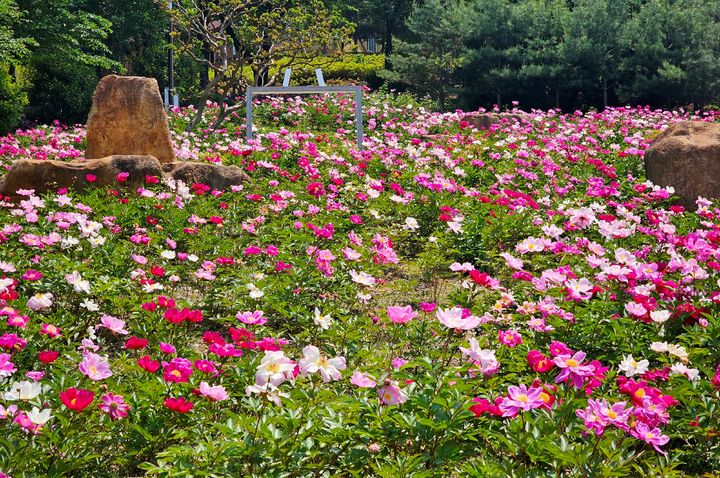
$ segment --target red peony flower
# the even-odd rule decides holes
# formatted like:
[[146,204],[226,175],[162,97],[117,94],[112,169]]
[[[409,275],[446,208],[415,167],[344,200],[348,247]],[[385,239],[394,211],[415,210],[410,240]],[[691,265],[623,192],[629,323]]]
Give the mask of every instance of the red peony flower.
[[148,355],[146,355],[137,360],[137,363],[140,367],[149,372],[152,373],[156,372],[160,367],[159,361],[154,360]]
[[73,387],[60,393],[60,399],[65,406],[73,410],[81,411],[91,404],[94,399],[94,392],[84,389],[77,389]]
[[41,362],[45,364],[49,364],[55,361],[59,356],[59,352],[55,351],[48,350],[46,351],[42,351],[38,353],[38,358]]
[[148,339],[140,338],[135,336],[131,336],[126,342],[124,348],[129,350],[144,349],[148,344]]
[[168,397],[164,402],[164,406],[169,409],[181,413],[186,413],[190,411],[195,405],[191,402],[186,400],[184,397],[174,398]]

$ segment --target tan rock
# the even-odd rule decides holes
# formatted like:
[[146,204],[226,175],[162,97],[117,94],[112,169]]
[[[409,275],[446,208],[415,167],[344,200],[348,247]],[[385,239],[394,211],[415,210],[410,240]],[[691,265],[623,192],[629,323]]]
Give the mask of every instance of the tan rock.
[[238,166],[227,166],[196,162],[175,162],[162,165],[167,177],[177,180],[180,180],[189,185],[196,183],[205,184],[213,189],[220,190],[226,189],[234,185],[239,185],[248,182],[249,178]]
[[[38,194],[63,188],[85,189],[90,186],[100,187],[108,185],[121,185],[117,178],[118,173],[125,172],[130,174],[122,185],[135,188],[144,184],[145,175],[162,176],[162,167],[158,160],[151,156],[140,156],[116,155],[111,157],[66,162],[51,160],[20,160],[15,162],[7,174],[0,190],[1,196],[15,196],[18,189],[32,189]],[[95,175],[95,180],[91,182],[87,180],[87,175]]]
[[647,178],[655,184],[665,187],[672,186],[681,205],[693,209],[697,208],[695,202],[698,196],[710,199],[720,198],[720,123],[711,123],[695,121],[672,124],[656,138],[645,153],[645,166]]
[[152,78],[110,75],[102,78],[93,95],[93,102],[87,124],[87,158],[101,158],[112,155],[150,155],[156,157],[162,164],[174,161],[175,157],[165,111],[156,80]]
[[469,113],[464,115],[462,119],[468,122],[476,128],[479,129],[485,130],[489,129],[491,125],[502,123],[503,121],[507,121],[511,123],[516,120],[521,123],[526,117],[520,114],[508,113]]

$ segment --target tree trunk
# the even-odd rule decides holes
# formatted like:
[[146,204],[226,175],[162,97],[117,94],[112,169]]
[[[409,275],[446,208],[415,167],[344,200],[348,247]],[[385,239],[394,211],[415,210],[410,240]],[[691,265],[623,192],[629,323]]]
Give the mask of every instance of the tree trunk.
[[496,99],[498,108],[502,107],[501,106],[501,96],[499,92],[497,92],[496,95]]
[[[204,64],[201,66],[200,77],[200,87],[204,89],[210,82],[209,77],[209,65]],[[212,53],[209,45],[207,42],[203,42],[203,47],[202,49],[203,57],[207,59],[208,61],[212,61]]]
[[388,70],[392,69],[392,62],[390,56],[393,51],[393,37],[395,25],[394,18],[388,17],[385,23],[385,30],[383,48],[383,52],[385,56],[384,64],[384,68]]
[[441,83],[439,88],[439,92],[438,105],[441,113],[445,113],[445,90],[441,79]]
[[555,90],[555,106],[558,110],[560,107],[560,92],[558,87],[556,87]]
[[392,63],[390,56],[393,52],[393,37],[396,32],[398,18],[406,0],[394,0],[392,13],[386,18],[383,51],[385,58],[384,68],[388,70],[392,69]]
[[607,109],[608,105],[608,90],[607,79],[603,77],[602,81],[603,97],[603,103],[604,109]]

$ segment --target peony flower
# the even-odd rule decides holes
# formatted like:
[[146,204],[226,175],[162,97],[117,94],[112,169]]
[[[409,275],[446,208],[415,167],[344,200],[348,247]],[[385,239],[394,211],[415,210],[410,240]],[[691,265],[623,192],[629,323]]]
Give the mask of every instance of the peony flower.
[[299,361],[300,372],[304,377],[312,373],[319,372],[324,382],[329,382],[331,379],[338,380],[342,377],[340,372],[346,368],[346,362],[344,357],[338,357],[330,359],[322,355],[317,347],[310,345],[303,349],[304,358]]
[[314,315],[313,320],[316,326],[320,326],[324,330],[328,330],[331,325],[332,325],[333,321],[332,317],[328,314],[323,315],[320,310],[316,307],[314,310]]
[[228,393],[222,385],[211,386],[206,382],[202,381],[199,388],[200,394],[208,398],[212,401],[222,401],[228,398]]
[[494,351],[487,349],[481,349],[477,340],[473,336],[469,340],[470,348],[459,347],[462,353],[464,358],[469,358],[473,364],[477,366],[484,375],[491,375],[495,373],[499,370],[500,364],[497,360]]
[[103,327],[107,329],[116,334],[125,335],[129,333],[124,327],[126,322],[116,317],[105,314],[101,315],[101,324],[97,327]]
[[189,379],[193,372],[192,365],[188,359],[177,357],[168,362],[163,362],[163,378],[166,382],[181,383],[189,382]]
[[269,383],[276,387],[285,381],[292,378],[292,373],[296,365],[293,361],[286,357],[282,351],[266,351],[263,359],[258,367],[256,373],[256,384],[262,387]]
[[640,421],[637,421],[634,428],[630,429],[630,434],[636,438],[650,444],[652,444],[656,451],[664,455],[668,454],[659,448],[659,447],[666,444],[669,440],[669,436],[662,435],[662,432],[657,428],[651,428],[646,424]]
[[403,404],[409,397],[393,382],[389,381],[382,387],[378,388],[377,392],[380,399],[380,403],[387,406],[390,405]]
[[17,371],[15,365],[11,360],[11,355],[6,353],[0,353],[0,378],[5,377],[10,377],[13,373]]
[[84,389],[77,389],[73,387],[60,393],[60,399],[65,406],[76,411],[82,411],[94,401],[94,392]]
[[364,272],[358,272],[354,270],[350,270],[349,273],[353,281],[362,285],[368,286],[372,286],[376,284],[376,279],[370,275]]
[[238,312],[235,317],[241,322],[250,325],[262,325],[267,322],[267,318],[263,316],[263,311],[257,310],[253,312]]
[[571,380],[576,388],[581,389],[585,378],[594,375],[595,371],[594,367],[587,365],[581,365],[586,355],[584,352],[578,351],[572,357],[568,354],[554,357],[553,362],[562,370],[555,379],[555,383],[559,383]]
[[394,323],[400,324],[404,324],[417,317],[418,313],[414,311],[410,305],[405,306],[392,306],[387,308],[387,314],[389,319]]
[[149,355],[145,355],[137,360],[138,366],[151,373],[156,372],[160,367],[160,362],[152,359]]
[[40,293],[36,294],[29,299],[26,304],[29,309],[34,311],[38,311],[44,309],[50,308],[52,305],[53,294],[48,292],[49,293]]
[[43,392],[47,390],[47,387],[43,387],[39,382],[21,381],[12,384],[10,389],[4,394],[4,400],[9,401],[13,401],[17,400],[28,401],[38,397]]
[[97,354],[93,353],[86,353],[79,365],[79,369],[84,375],[88,376],[91,380],[98,381],[109,377],[113,374],[110,369],[109,363],[106,357],[104,358]]
[[649,361],[647,360],[636,361],[632,355],[625,355],[624,358],[619,367],[620,371],[624,372],[627,377],[631,377],[637,375],[641,375],[648,371],[649,367]]
[[112,420],[122,419],[126,417],[131,407],[126,403],[121,395],[116,395],[112,393],[108,393],[101,396],[98,406],[103,412],[109,415]]
[[89,281],[83,279],[78,271],[74,271],[70,274],[66,274],[65,278],[68,284],[73,285],[74,291],[78,293],[83,293],[87,294],[91,293]]
[[374,388],[377,384],[377,382],[367,375],[359,371],[355,371],[351,378],[351,383],[358,387],[363,388]]
[[470,330],[476,327],[480,324],[480,318],[476,316],[470,315],[464,317],[463,309],[458,307],[454,307],[451,309],[437,309],[436,316],[438,321],[447,327],[452,329],[463,330]]
[[176,398],[168,397],[163,402],[164,406],[170,410],[180,413],[187,413],[193,409],[194,405],[192,402],[188,401],[183,397]]
[[514,386],[508,387],[508,396],[502,400],[499,406],[504,416],[508,417],[515,416],[520,410],[527,411],[544,406],[546,402],[540,397],[543,392],[542,387],[534,387],[528,388],[523,384],[518,387]]

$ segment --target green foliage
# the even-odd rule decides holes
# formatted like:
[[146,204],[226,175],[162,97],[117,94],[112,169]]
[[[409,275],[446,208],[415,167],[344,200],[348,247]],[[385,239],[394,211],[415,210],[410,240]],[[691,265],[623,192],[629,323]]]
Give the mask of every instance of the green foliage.
[[27,97],[18,83],[14,82],[4,67],[0,64],[0,134],[4,134],[10,131],[18,125],[24,109],[27,103]]
[[[301,66],[293,69],[292,80],[293,84],[316,84],[315,68],[322,68],[324,77],[327,82],[346,82],[361,83],[367,81],[367,79],[375,75],[383,68],[384,62],[384,56],[371,54],[345,54],[336,59],[321,58],[307,66]],[[285,65],[285,61],[281,60],[278,63],[278,70],[282,71]]]
[[[419,28],[408,21],[409,33],[399,45],[394,73],[385,76],[394,80],[405,78],[417,93],[429,93],[439,101],[444,92],[441,88],[428,88],[428,83],[438,83],[438,76],[445,70],[462,89],[462,94],[453,104],[470,108],[494,102],[503,106],[516,99],[528,107],[607,105],[617,103],[647,102],[658,105],[705,105],[720,96],[720,1],[690,0],[526,0],[518,2],[507,0],[470,0],[466,2],[429,1],[416,4],[410,19],[427,18],[429,22]],[[462,17],[446,23],[443,19],[458,10],[459,3]],[[447,51],[457,64],[436,61]],[[433,53],[419,45],[436,46],[439,50]]]
[[17,25],[21,18],[21,15],[14,0],[0,0],[0,64],[4,64],[10,61],[16,61],[28,54],[28,46],[32,45],[33,41],[29,38],[17,37],[15,33]]
[[455,85],[453,81],[456,70],[465,64],[463,43],[466,32],[466,10],[461,2],[443,2],[439,0],[428,0],[416,8],[407,20],[407,28],[417,40],[396,41],[396,50],[391,56],[393,69],[384,71],[381,75],[390,81],[412,85],[420,94],[429,94],[438,101],[438,106],[442,112],[445,108],[447,97],[451,94]]
[[120,65],[107,57],[108,49],[104,43],[110,31],[110,22],[101,16],[87,12],[85,0],[60,0],[49,2],[42,0],[21,0],[18,4],[26,18],[44,20],[23,23],[23,31],[25,35],[34,39],[36,43],[27,62],[30,82],[28,93],[30,104],[27,113],[28,119],[50,121],[57,119],[67,122],[78,122],[85,119],[91,103],[92,92],[100,76],[101,69],[121,69]]

